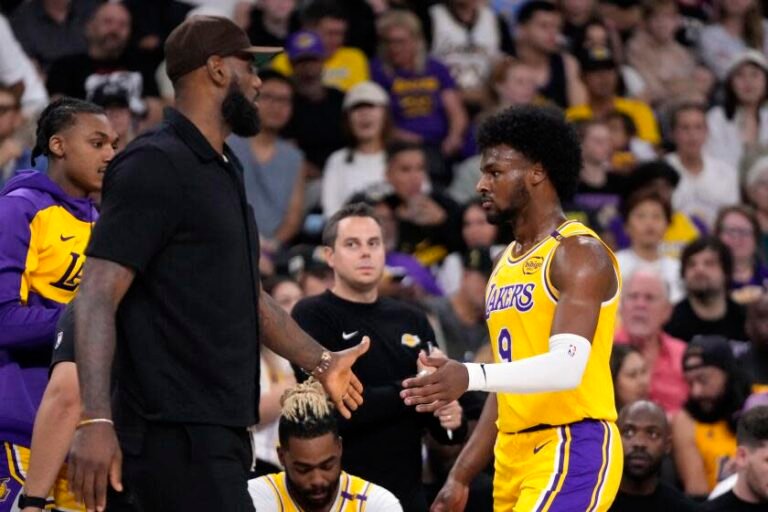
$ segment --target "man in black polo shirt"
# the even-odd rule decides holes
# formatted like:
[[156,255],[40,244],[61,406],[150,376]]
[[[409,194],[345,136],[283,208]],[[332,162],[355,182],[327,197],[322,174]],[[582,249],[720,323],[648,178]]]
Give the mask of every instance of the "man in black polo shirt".
[[[176,110],[168,109],[162,127],[135,140],[110,167],[105,179],[101,220],[94,229],[75,313],[77,363],[84,411],[71,450],[69,472],[72,488],[89,509],[104,510],[108,479],[112,487],[129,495],[137,508],[127,508],[110,501],[110,510],[200,510],[253,511],[253,505],[246,488],[251,455],[246,427],[258,422],[259,341],[319,379],[342,414],[348,417],[362,400],[362,387],[349,368],[368,347],[367,339],[346,352],[330,353],[308,336],[261,289],[258,274],[258,232],[244,193],[241,165],[223,141],[231,133],[249,137],[258,132],[258,115],[254,103],[261,83],[253,69],[254,58],[271,56],[280,49],[252,47],[243,31],[226,18],[197,16],[178,26],[166,41],[167,70],[176,91]],[[112,357],[118,378],[113,409],[110,405],[110,378]]]
[[[334,271],[334,287],[322,294],[301,300],[291,312],[297,323],[330,350],[341,350],[355,346],[362,337],[369,336],[372,340],[370,352],[355,363],[354,370],[365,386],[365,402],[349,421],[339,421],[339,432],[345,444],[341,462],[345,470],[390,490],[400,501],[405,512],[427,512],[427,504],[422,483],[422,435],[427,428],[436,440],[444,444],[463,442],[466,432],[462,409],[457,402],[450,403],[432,414],[419,413],[399,399],[402,379],[416,375],[419,350],[427,350],[427,344],[434,341],[434,333],[425,314],[414,307],[393,299],[379,297],[378,290],[384,272],[385,252],[381,227],[370,206],[360,203],[346,205],[329,219],[323,233],[323,241],[326,258]],[[455,429],[449,438],[446,429]]]

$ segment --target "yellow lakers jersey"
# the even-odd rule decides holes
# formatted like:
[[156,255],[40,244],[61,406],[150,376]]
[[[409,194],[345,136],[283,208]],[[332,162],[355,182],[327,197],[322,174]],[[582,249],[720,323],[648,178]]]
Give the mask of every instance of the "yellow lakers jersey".
[[85,250],[90,238],[93,222],[85,221],[75,218],[61,205],[53,205],[38,212],[29,224],[30,234],[30,241],[21,282],[20,293],[22,304],[26,304],[30,292],[66,305],[73,298],[80,283],[85,256]]
[[[342,471],[340,479],[339,490],[336,500],[329,510],[335,512],[364,512],[366,507],[368,494],[374,484]],[[302,512],[301,508],[293,501],[287,489],[285,472],[282,472],[261,477],[267,481],[281,512]]]
[[98,214],[92,201],[86,198],[70,197],[45,174],[35,171],[23,171],[7,183],[0,196],[0,252],[3,256],[0,269],[3,278],[0,282],[0,302],[37,306],[50,301],[65,305],[73,298],[79,285],[85,257],[85,251]]
[[[550,281],[549,270],[552,257],[563,239],[571,236],[584,235],[600,239],[594,232],[579,222],[570,220],[565,222],[550,235],[523,255],[515,258],[512,254],[513,243],[502,253],[486,288],[486,318],[495,362],[508,362],[528,358],[548,352],[551,328],[558,299],[558,292]],[[588,418],[599,420],[615,421],[616,413],[612,380],[609,366],[620,287],[620,281],[616,294],[602,305],[588,361],[581,383],[576,389],[557,392],[524,394],[498,393],[498,414],[497,427],[500,432],[511,433],[539,425],[562,425]],[[618,265],[612,251],[606,246],[619,280]]]
[[694,438],[698,451],[701,455],[710,492],[719,481],[728,476],[724,471],[727,463],[735,454],[737,449],[737,442],[735,434],[730,429],[726,421],[722,420],[714,423],[708,423],[694,422]]

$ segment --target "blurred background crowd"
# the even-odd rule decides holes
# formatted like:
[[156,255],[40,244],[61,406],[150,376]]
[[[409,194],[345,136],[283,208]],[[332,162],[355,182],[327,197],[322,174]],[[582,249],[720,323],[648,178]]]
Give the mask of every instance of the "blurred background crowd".
[[[485,285],[497,255],[513,234],[488,222],[474,192],[481,162],[473,141],[478,124],[491,114],[515,105],[539,105],[559,109],[581,136],[583,157],[578,193],[565,205],[568,216],[592,226],[617,252],[624,280],[613,365],[617,406],[648,398],[662,406],[671,422],[672,462],[661,465],[663,479],[691,496],[705,496],[735,470],[730,462],[736,452],[735,417],[751,394],[768,391],[768,128],[768,2],[757,0],[189,0],[27,0],[0,0],[0,185],[28,167],[37,116],[51,100],[63,95],[86,99],[104,107],[120,138],[119,149],[162,121],[162,108],[173,104],[173,90],[165,71],[162,43],[171,30],[192,13],[228,16],[246,30],[254,44],[282,46],[286,50],[259,73],[263,83],[258,101],[262,132],[250,139],[233,136],[227,142],[244,165],[245,188],[262,236],[260,266],[266,289],[289,311],[299,299],[324,292],[332,283],[332,270],[324,263],[319,239],[325,220],[351,200],[373,205],[384,227],[387,267],[380,293],[419,305],[431,318],[439,347],[452,358],[467,361],[490,361],[484,310]],[[289,368],[273,354],[263,355],[262,402],[273,408],[261,417],[274,420],[279,411],[276,398],[294,382]],[[428,443],[425,482],[438,486],[456,452]],[[259,458],[278,464],[266,437]],[[45,172],[45,158],[38,158],[34,167]],[[706,363],[686,365],[690,355]],[[480,409],[464,406],[471,419]]]

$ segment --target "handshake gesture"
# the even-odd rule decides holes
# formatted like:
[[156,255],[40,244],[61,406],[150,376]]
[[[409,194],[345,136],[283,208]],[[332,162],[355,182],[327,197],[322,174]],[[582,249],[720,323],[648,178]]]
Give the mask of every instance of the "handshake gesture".
[[469,379],[467,369],[463,364],[448,358],[436,348],[429,356],[425,352],[420,353],[418,362],[419,374],[415,377],[404,380],[401,395],[407,405],[416,406],[416,412],[435,412],[455,401],[467,390]]
[[439,418],[442,427],[448,430],[458,429],[461,424],[462,410],[457,400],[467,389],[468,378],[465,367],[461,364],[448,358],[438,349],[432,349],[429,355],[422,351],[417,362],[418,376],[403,381],[403,390],[400,395],[408,406],[416,405],[416,412],[430,412]]

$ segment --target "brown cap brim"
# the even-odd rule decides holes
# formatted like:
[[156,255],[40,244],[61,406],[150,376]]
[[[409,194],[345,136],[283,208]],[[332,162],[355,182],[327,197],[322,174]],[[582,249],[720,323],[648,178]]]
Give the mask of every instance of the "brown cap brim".
[[253,57],[254,63],[258,66],[262,66],[270,61],[285,50],[281,47],[259,46],[251,46],[251,47],[241,50],[241,52],[251,54]]

